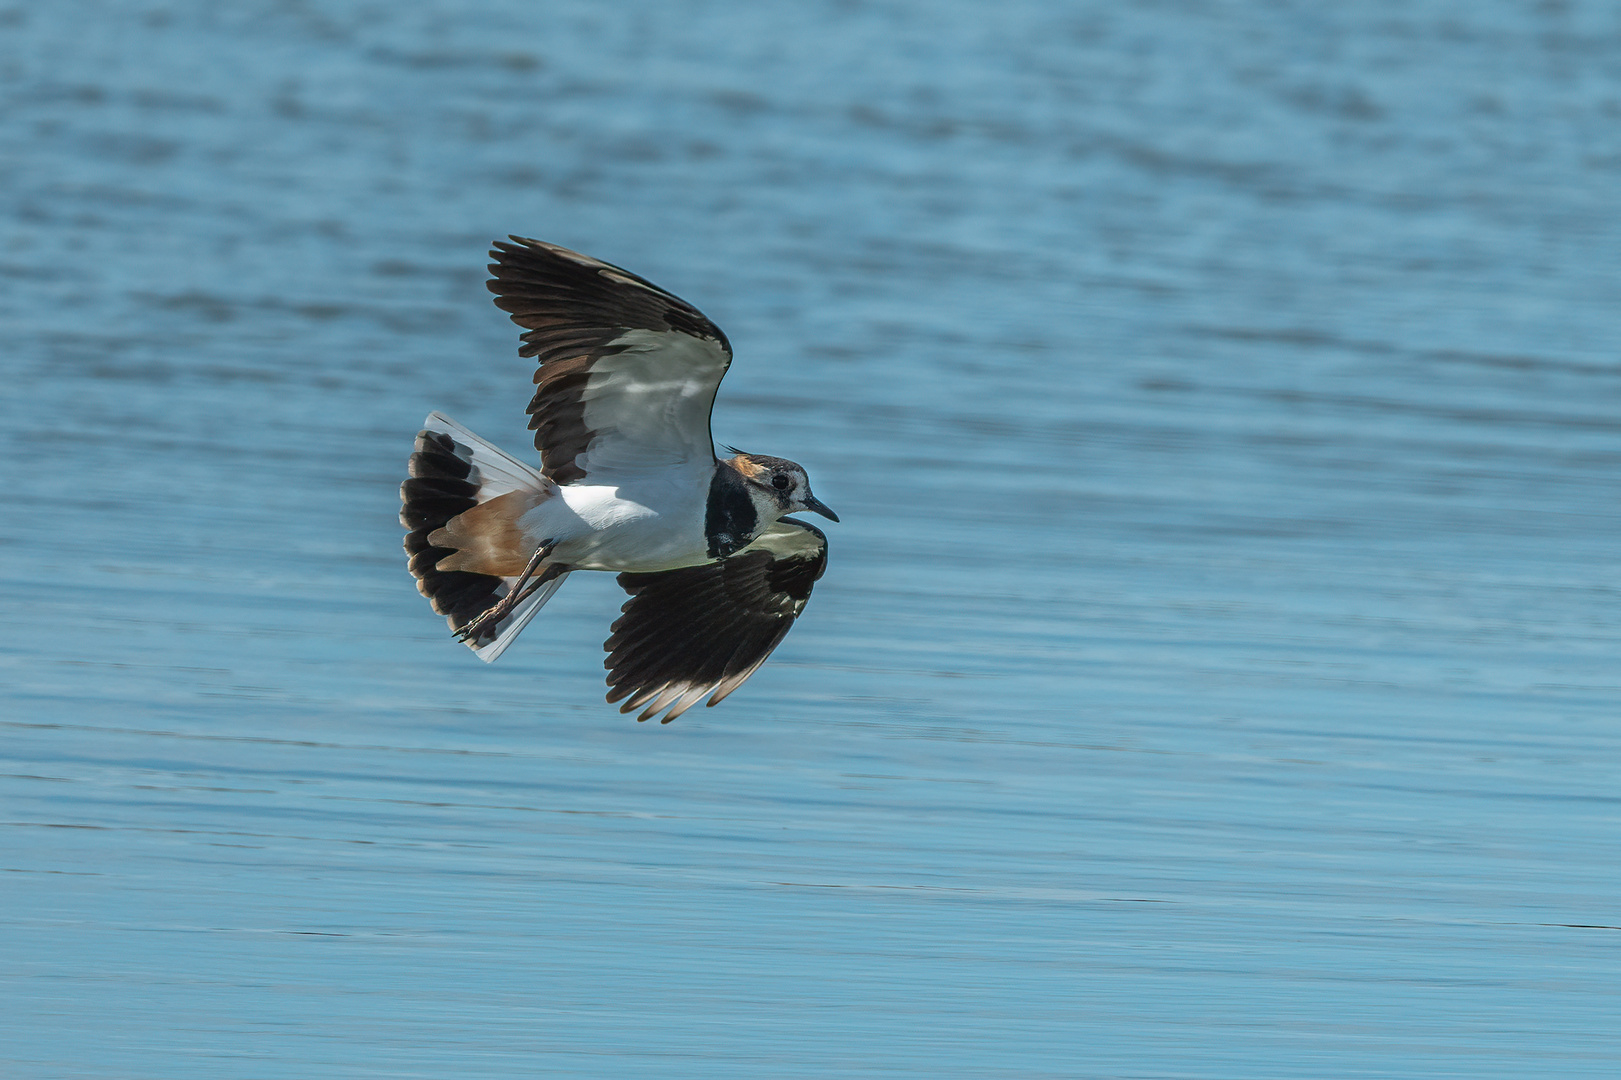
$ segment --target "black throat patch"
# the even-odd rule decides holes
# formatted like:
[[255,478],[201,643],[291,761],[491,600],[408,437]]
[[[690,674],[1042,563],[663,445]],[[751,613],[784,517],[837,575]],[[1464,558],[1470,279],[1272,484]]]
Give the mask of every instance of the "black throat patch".
[[708,494],[705,528],[709,557],[718,559],[726,558],[747,545],[756,537],[759,525],[759,515],[749,493],[747,483],[735,469],[722,462],[716,469]]

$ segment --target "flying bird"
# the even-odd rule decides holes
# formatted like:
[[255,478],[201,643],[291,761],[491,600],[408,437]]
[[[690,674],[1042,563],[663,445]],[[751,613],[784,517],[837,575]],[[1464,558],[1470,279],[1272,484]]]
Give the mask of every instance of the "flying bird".
[[405,550],[419,589],[459,638],[486,662],[497,659],[574,570],[613,571],[629,597],[606,642],[607,701],[670,722],[707,695],[715,706],[758,669],[790,629],[827,565],[826,535],[810,524],[784,515],[801,510],[840,520],[812,494],[804,468],[790,460],[726,448],[729,457],[716,456],[709,422],[717,389],[733,358],[726,336],[695,307],[631,272],[552,244],[515,236],[493,243],[490,288],[497,304],[522,329],[520,355],[538,360],[528,420],[541,461],[538,471],[435,411],[418,434],[401,492]]

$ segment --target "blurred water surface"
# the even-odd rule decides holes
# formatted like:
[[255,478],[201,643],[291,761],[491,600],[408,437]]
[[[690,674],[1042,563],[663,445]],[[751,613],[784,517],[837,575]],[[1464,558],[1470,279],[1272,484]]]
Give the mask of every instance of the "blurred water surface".
[[[232,3],[62,0],[0,9],[0,593],[10,630],[0,642],[0,1073],[23,1078],[592,1077],[1611,1077],[1621,1072],[1621,673],[1621,10],[1603,2],[1101,3]],[[777,657],[723,707],[640,727],[603,706],[600,644],[621,598],[610,578],[576,576],[503,661],[487,669],[449,638],[404,574],[395,492],[418,421],[433,407],[520,451],[530,369],[481,285],[486,244],[507,231],[545,237],[624,264],[695,302],[728,331],[739,355],[715,415],[720,440],[801,460],[845,523],[831,527],[832,567]]]

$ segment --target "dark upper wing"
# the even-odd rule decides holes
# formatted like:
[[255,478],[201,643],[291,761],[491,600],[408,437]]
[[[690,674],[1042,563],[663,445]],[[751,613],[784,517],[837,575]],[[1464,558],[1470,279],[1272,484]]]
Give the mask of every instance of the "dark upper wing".
[[793,519],[782,519],[737,554],[718,562],[654,573],[623,573],[617,579],[630,596],[606,643],[610,703],[628,697],[620,712],[646,707],[639,721],[668,708],[667,724],[712,691],[711,707],[731,693],[764,662],[792,626],[826,567],[826,538],[817,528]]
[[714,459],[709,424],[715,393],[732,357],[723,333],[690,304],[620,268],[542,241],[514,237],[493,243],[490,288],[496,304],[526,331],[519,355],[538,358],[537,390],[527,410],[546,476],[564,485],[594,474]]

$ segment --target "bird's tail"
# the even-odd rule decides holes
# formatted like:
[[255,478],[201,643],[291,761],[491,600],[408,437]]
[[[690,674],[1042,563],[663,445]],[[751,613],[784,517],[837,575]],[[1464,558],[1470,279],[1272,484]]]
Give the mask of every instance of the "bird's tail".
[[[458,632],[517,588],[531,554],[516,523],[525,511],[553,496],[557,488],[537,471],[500,450],[437,411],[428,416],[409,461],[409,478],[401,485],[401,522],[409,531],[403,543],[419,590]],[[548,579],[500,618],[478,628],[465,642],[486,662],[496,659],[562,584],[566,572]]]

